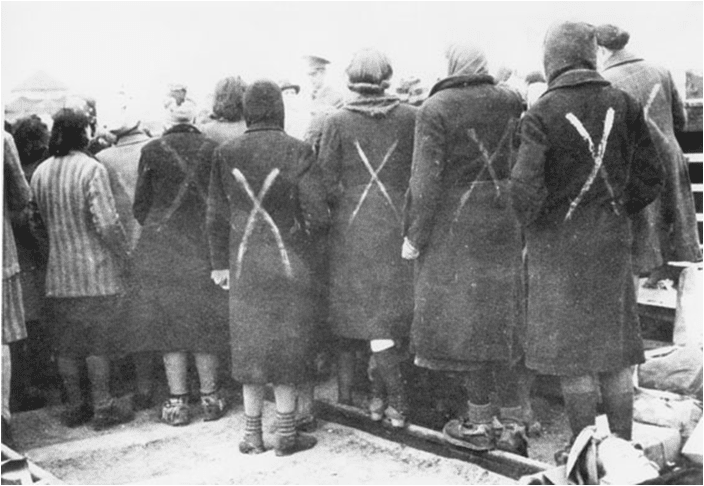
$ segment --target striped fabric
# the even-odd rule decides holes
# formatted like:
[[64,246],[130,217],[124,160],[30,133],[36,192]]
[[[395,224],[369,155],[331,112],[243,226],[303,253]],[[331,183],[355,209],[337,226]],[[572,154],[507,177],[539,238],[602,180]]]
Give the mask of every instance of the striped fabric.
[[127,242],[124,230],[118,218],[106,168],[96,160],[80,152],[72,152],[67,156],[50,158],[37,168],[32,178],[31,184],[39,211],[47,231],[50,249],[46,281],[46,295],[52,297],[75,297],[121,294],[123,288],[120,275],[120,259],[127,257]]
[[17,274],[9,278],[3,279],[2,290],[3,295],[2,308],[2,344],[6,344],[26,338],[27,334],[25,322],[20,275]]

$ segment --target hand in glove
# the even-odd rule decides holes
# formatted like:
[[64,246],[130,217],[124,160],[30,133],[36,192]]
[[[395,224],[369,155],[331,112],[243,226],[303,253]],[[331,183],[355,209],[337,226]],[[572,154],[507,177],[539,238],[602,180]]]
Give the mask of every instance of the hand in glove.
[[223,270],[213,270],[211,273],[211,278],[215,284],[219,286],[225,290],[229,290],[230,271],[227,269]]
[[419,252],[408,239],[409,238],[404,238],[402,249],[402,258],[408,260],[413,260],[419,258]]

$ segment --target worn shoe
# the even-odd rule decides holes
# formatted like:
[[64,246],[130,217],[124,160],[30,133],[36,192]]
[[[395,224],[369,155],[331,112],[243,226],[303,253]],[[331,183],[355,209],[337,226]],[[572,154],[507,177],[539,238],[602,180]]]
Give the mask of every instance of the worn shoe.
[[387,406],[384,400],[378,397],[373,397],[369,404],[369,409],[371,420],[376,422],[381,421],[384,417],[384,413]]
[[61,412],[60,420],[63,425],[70,428],[74,428],[89,422],[93,417],[93,411],[91,407],[84,403],[73,406],[68,406],[65,410]]
[[505,421],[500,424],[499,436],[496,442],[496,448],[501,450],[526,457],[528,457],[527,451],[528,445],[526,435],[526,429],[524,425],[509,421]]
[[226,408],[226,402],[217,391],[212,393],[201,396],[201,405],[203,409],[205,421],[213,421],[217,420],[223,416]]
[[317,439],[313,436],[296,433],[294,436],[287,436],[277,435],[275,449],[276,456],[286,456],[313,448],[317,443]]
[[239,444],[239,449],[242,454],[254,455],[263,453],[267,450],[265,447],[261,433],[258,435],[245,435],[243,439]]
[[161,420],[166,423],[173,426],[180,426],[189,424],[191,419],[190,406],[188,405],[186,396],[179,396],[177,397],[172,397],[165,401],[162,407]]
[[299,432],[305,432],[310,433],[316,430],[318,425],[316,417],[312,415],[306,415],[304,416],[298,416],[296,419],[296,430]]
[[97,431],[103,430],[114,426],[132,421],[134,418],[134,413],[132,409],[121,405],[116,399],[112,399],[106,404],[95,408],[92,424],[93,429]]
[[459,419],[455,419],[448,422],[443,429],[443,436],[448,443],[456,446],[476,451],[486,451],[494,449],[496,441],[491,423],[472,424]]
[[406,427],[408,421],[407,417],[405,413],[392,406],[388,406],[384,412],[385,417],[388,423],[394,428],[400,429]]

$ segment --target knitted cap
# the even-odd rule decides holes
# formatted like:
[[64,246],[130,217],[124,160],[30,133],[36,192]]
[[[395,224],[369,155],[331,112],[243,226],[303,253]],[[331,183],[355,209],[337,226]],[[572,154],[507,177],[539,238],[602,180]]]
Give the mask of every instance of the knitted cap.
[[543,61],[548,83],[564,72],[574,69],[596,69],[597,49],[595,28],[589,24],[581,22],[563,22],[553,26],[548,30],[544,42],[544,50]]

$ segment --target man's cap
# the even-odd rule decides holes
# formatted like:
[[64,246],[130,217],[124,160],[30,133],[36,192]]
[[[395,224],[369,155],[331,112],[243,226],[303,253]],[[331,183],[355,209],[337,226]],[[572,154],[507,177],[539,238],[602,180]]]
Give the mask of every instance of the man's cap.
[[331,62],[326,59],[319,56],[312,55],[303,56],[310,69],[318,69],[325,68]]
[[289,89],[294,89],[297,95],[300,91],[300,85],[293,83],[288,80],[284,79],[279,82],[279,86],[282,91]]
[[185,84],[181,83],[170,83],[169,86],[168,85],[170,91],[176,91],[183,90],[187,90],[187,86]]

